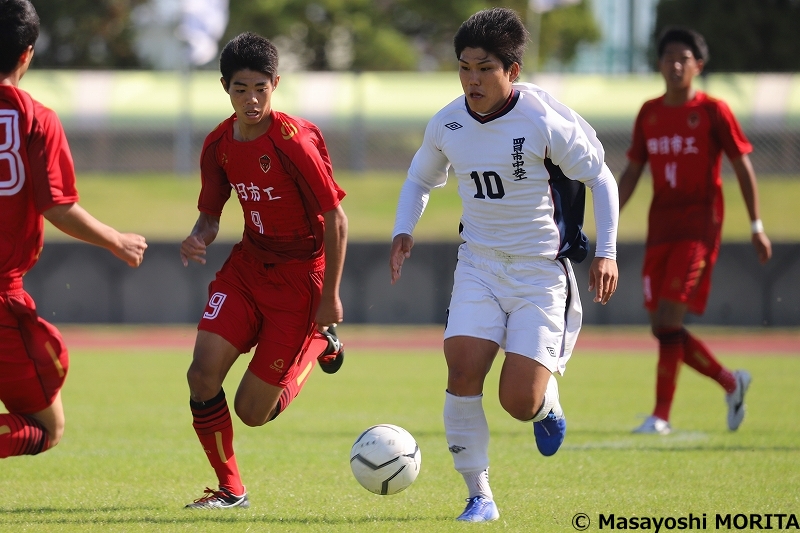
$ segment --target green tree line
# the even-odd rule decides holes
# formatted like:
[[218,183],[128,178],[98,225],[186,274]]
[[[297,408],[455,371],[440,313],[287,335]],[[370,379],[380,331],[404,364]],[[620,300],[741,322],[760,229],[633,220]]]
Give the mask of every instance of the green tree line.
[[[498,5],[513,8],[525,18],[529,17],[528,0],[511,0],[501,3],[471,0],[229,0],[230,20],[222,42],[243,31],[254,31],[274,40],[297,67],[312,70],[438,70],[455,68],[451,38],[461,22],[477,10]],[[800,40],[796,37],[800,23],[800,0],[661,0],[657,6],[656,34],[667,25],[678,24],[693,27],[705,35],[713,54],[708,70],[720,72],[800,71]],[[42,35],[36,49],[36,64],[45,68],[149,68],[136,53],[134,14],[136,9],[154,0],[32,0],[42,20]],[[537,40],[538,57],[525,60],[540,66],[552,59],[566,65],[573,59],[580,44],[595,42],[602,36],[592,14],[590,0],[583,0],[577,4],[543,13]]]

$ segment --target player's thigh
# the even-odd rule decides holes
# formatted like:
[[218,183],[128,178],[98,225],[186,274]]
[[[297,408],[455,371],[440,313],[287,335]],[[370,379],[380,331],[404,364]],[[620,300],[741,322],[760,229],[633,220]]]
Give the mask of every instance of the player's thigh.
[[48,433],[51,447],[57,445],[63,435],[65,424],[65,419],[63,406],[61,396],[61,392],[59,391],[49,406],[42,410],[28,415],[34,418],[42,424]]
[[448,370],[448,380],[447,391],[458,396],[474,396],[482,393],[485,379],[499,350],[498,344],[493,341],[469,336],[459,336],[447,337],[444,342],[444,352]]
[[253,427],[265,424],[269,419],[276,406],[283,391],[282,387],[267,383],[247,369],[243,376],[236,394],[235,403],[235,410],[240,419],[247,425]]
[[191,396],[194,401],[206,401],[217,395],[231,367],[241,353],[241,350],[233,345],[220,335],[206,330],[198,330],[192,360],[187,375]]
[[22,293],[13,297],[13,302],[9,302],[8,294],[2,297],[0,303],[0,399],[10,413],[31,414],[45,410],[50,406],[58,395],[66,378],[69,364],[68,354],[60,334],[56,328],[37,316],[33,302],[27,294]]
[[496,294],[497,286],[495,275],[481,257],[466,257],[462,249],[454,274],[454,280],[451,298],[447,313],[447,318],[444,336],[446,340],[452,337],[465,336],[489,341],[504,347],[506,335],[506,313],[501,307]]
[[507,351],[501,371],[499,386],[499,397],[501,405],[513,416],[521,420],[528,420],[534,416],[541,405],[552,371],[539,362],[529,357]]
[[645,305],[648,310],[658,312],[659,303],[662,299],[686,305],[690,311],[696,312],[704,310],[710,286],[710,278],[716,257],[715,247],[704,242],[685,240],[648,247],[643,268]]
[[258,307],[262,320],[255,351],[248,368],[256,376],[268,384],[283,388],[305,371],[300,357],[309,346],[315,330],[314,318],[319,304],[324,274],[320,271],[302,272],[277,269],[270,277],[271,282],[260,288],[257,293]]
[[559,262],[542,259],[525,264],[515,265],[508,270],[509,278],[514,281],[511,290],[500,298],[501,305],[508,314],[505,351],[523,356],[537,362],[552,372],[556,371],[564,347],[565,337],[567,303],[569,287],[568,274]]

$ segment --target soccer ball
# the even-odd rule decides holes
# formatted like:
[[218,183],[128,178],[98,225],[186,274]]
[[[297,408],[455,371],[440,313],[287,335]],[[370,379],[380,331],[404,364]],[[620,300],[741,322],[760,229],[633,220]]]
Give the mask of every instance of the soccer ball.
[[411,485],[419,473],[421,464],[421,452],[413,436],[407,431],[399,426],[388,424],[379,424],[366,429],[354,442],[350,455],[350,463],[353,474],[360,484],[369,491],[381,495],[391,495],[399,492]]

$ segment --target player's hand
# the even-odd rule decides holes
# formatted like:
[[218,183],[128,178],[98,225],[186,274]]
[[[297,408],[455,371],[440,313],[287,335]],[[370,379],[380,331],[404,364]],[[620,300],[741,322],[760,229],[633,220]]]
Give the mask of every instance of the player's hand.
[[391,283],[394,284],[401,276],[401,272],[404,261],[411,256],[411,249],[414,244],[412,236],[408,234],[399,234],[393,238],[389,262],[391,274]]
[[764,232],[759,232],[752,235],[751,241],[756,250],[760,264],[765,264],[770,259],[772,254],[771,243],[769,239]]
[[320,301],[315,320],[319,331],[325,330],[328,326],[337,324],[343,321],[343,307],[340,299],[338,295],[327,295],[323,294]]
[[121,233],[119,237],[120,239],[119,245],[113,251],[114,255],[125,262],[132,267],[137,267],[142,263],[145,250],[147,247],[145,237],[137,234],[129,233]]
[[588,290],[595,292],[594,302],[598,302],[605,305],[617,289],[618,275],[618,269],[616,261],[608,258],[596,257],[591,263],[589,275],[589,285]]
[[190,259],[202,265],[206,264],[205,256],[207,247],[205,243],[201,238],[194,234],[192,234],[181,243],[180,254],[183,265],[186,267]]

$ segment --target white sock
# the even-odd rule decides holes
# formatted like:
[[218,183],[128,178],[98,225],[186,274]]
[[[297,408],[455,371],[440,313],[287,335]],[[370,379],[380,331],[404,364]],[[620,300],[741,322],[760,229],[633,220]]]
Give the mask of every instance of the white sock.
[[493,501],[493,494],[489,484],[488,473],[488,469],[476,472],[468,472],[462,473],[462,475],[469,491],[469,497],[470,499],[476,496],[480,496]]
[[551,373],[546,389],[542,406],[532,419],[533,423],[539,421],[545,418],[552,409],[557,418],[563,415],[563,411],[560,405],[558,389],[556,378]]
[[489,430],[482,405],[482,395],[477,396],[459,397],[446,392],[444,411],[444,422],[448,446],[454,461],[455,469],[462,474],[467,485],[471,497],[480,494],[492,500],[492,495],[488,481],[489,457],[488,459]]

